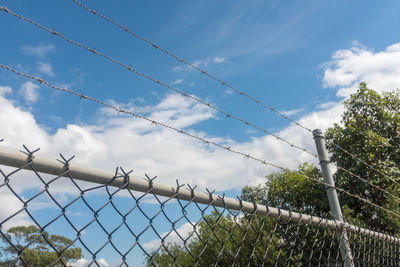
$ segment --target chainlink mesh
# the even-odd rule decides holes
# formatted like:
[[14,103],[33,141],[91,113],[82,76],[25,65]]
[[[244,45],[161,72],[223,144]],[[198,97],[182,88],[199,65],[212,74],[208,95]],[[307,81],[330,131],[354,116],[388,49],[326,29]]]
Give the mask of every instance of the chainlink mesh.
[[[1,166],[2,182],[0,186],[1,206],[0,220],[1,246],[1,266],[263,266],[344,266],[339,242],[340,236],[345,234],[350,246],[353,266],[400,266],[400,244],[390,239],[380,239],[358,232],[343,232],[320,226],[257,214],[256,204],[253,213],[223,208],[218,208],[213,205],[213,192],[209,191],[210,201],[208,205],[178,199],[174,196],[167,198],[154,194],[152,188],[146,192],[136,192],[127,188],[131,173],[119,167],[107,185],[100,185],[78,180],[70,175],[68,166],[71,160],[61,156],[61,160],[65,165],[65,171],[58,176],[43,174],[36,171],[32,164],[35,151],[26,150],[29,163],[19,168]],[[119,188],[109,186],[116,178],[124,180],[124,185]],[[151,185],[155,179],[146,175]],[[184,186],[177,183],[178,192]],[[189,186],[193,196],[196,189]],[[224,203],[224,195],[219,197]]]

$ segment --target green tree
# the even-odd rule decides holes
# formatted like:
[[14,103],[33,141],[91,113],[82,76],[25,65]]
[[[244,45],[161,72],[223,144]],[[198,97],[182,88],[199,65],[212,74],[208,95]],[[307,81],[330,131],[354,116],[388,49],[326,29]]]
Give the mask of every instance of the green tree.
[[245,186],[242,190],[242,200],[253,202],[273,207],[300,212],[306,214],[313,214],[319,216],[323,216],[329,213],[329,205],[326,199],[326,195],[323,184],[315,182],[305,177],[309,177],[323,181],[321,173],[317,167],[311,164],[305,163],[296,170],[292,171],[287,169],[282,172],[273,173],[266,177],[266,182],[264,185],[254,186]]
[[[348,170],[373,184],[390,192],[395,196],[399,196],[400,171],[400,94],[399,90],[380,94],[368,88],[366,83],[361,83],[358,91],[345,102],[345,110],[340,124],[336,124],[326,132],[327,146],[331,156],[331,160],[339,166]],[[343,194],[340,197],[341,204],[350,207],[363,223],[370,227],[394,234],[400,234],[400,218],[379,209],[375,209],[361,201]],[[350,192],[388,209],[400,213],[399,201],[387,194],[361,181],[340,168],[335,175],[336,185]],[[355,158],[342,150],[343,149],[355,155]],[[369,167],[361,162],[368,163]]]
[[251,216],[235,217],[228,214],[226,216],[217,210],[203,219],[197,228],[197,234],[193,233],[194,238],[188,243],[183,245],[173,244],[167,244],[158,252],[153,252],[153,256],[147,258],[147,266],[171,266],[175,263],[179,266],[193,266],[197,263],[198,266],[215,266],[216,262],[220,266],[249,266],[261,266],[263,263],[267,265],[272,265],[278,254],[277,244],[279,243],[277,236],[274,235],[272,230],[274,225],[272,220],[266,217],[256,216]]
[[[265,184],[257,186],[245,186],[242,190],[242,199],[247,201],[259,203],[268,206],[308,214],[325,218],[331,218],[329,213],[330,209],[326,197],[324,185],[311,180],[305,177],[309,177],[319,180],[323,183],[322,174],[316,166],[311,164],[305,163],[296,170],[291,170],[287,169],[282,172],[273,173],[267,176]],[[307,266],[321,264],[321,261],[330,261],[328,254],[333,252],[332,249],[338,248],[337,240],[330,231],[326,232],[316,227],[309,227],[306,225],[294,223],[287,223],[280,221],[276,226],[274,230],[274,234],[279,237],[282,243],[287,244],[281,248],[281,253],[283,258],[291,256],[290,263]],[[334,244],[331,248],[326,246],[331,242]]]
[[[40,229],[37,227],[32,225],[30,226],[19,226],[13,227],[7,230],[5,235],[8,240],[12,242],[13,246],[2,236],[3,245],[1,248],[3,261],[0,262],[0,266],[21,266],[43,267],[44,266],[64,266],[69,264],[72,260],[76,260],[82,258],[82,253],[80,248],[72,247],[70,246],[72,242],[71,240],[63,236],[57,235],[51,235],[46,232],[41,233]],[[20,260],[14,261],[18,257],[19,251],[21,251]],[[54,248],[61,254],[60,256],[55,252]]]

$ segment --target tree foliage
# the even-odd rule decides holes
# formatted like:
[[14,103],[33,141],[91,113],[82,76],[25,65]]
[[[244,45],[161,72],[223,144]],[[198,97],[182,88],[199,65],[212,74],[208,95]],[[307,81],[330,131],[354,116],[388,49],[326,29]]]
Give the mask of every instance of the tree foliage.
[[[367,180],[371,183],[390,192],[395,196],[399,196],[400,170],[400,90],[380,94],[368,88],[366,83],[361,83],[358,91],[345,102],[345,110],[340,124],[336,124],[326,132],[327,146],[331,156],[331,160],[338,165]],[[380,209],[375,209],[361,201],[342,194],[340,198],[341,203],[350,207],[363,223],[369,227],[394,234],[400,234],[400,219]],[[387,194],[367,184],[360,181],[347,172],[340,169],[335,174],[336,185],[390,210],[400,213],[399,201]],[[355,155],[356,159],[345,152],[341,148]],[[370,168],[361,162],[369,164]]]
[[295,211],[307,214],[311,213],[320,216],[326,215],[329,211],[329,205],[326,200],[326,194],[323,185],[306,178],[306,176],[323,181],[321,171],[315,166],[307,163],[302,165],[296,170],[293,171],[288,169],[278,173],[273,173],[266,177],[266,182],[264,185],[254,186],[245,186],[242,190],[242,199],[247,201],[260,203],[261,204],[278,208]]
[[253,216],[236,217],[229,215],[226,216],[217,210],[204,218],[197,227],[198,231],[192,233],[193,237],[191,241],[184,245],[172,244],[167,244],[157,253],[152,257],[147,259],[147,266],[158,266],[162,267],[171,266],[175,263],[179,266],[194,266],[197,262],[197,266],[214,266],[217,262],[219,266],[247,266],[250,258],[251,266],[261,266],[264,258],[266,259],[265,263],[272,265],[277,257],[278,251],[275,245],[278,241],[277,236],[271,235],[273,227],[273,221],[265,217]]
[[[5,237],[2,237],[3,245],[1,248],[3,261],[0,262],[0,266],[21,266],[43,267],[44,266],[65,266],[72,260],[76,260],[82,258],[82,253],[80,248],[70,247],[72,241],[64,236],[56,235],[51,235],[44,231],[43,232],[37,227],[32,225],[30,226],[18,226],[7,229]],[[21,250],[20,260],[14,261],[18,256]],[[60,256],[56,253],[55,249],[62,254]],[[7,240],[11,241],[14,246],[10,245]],[[55,265],[52,265],[56,262],[59,262]]]

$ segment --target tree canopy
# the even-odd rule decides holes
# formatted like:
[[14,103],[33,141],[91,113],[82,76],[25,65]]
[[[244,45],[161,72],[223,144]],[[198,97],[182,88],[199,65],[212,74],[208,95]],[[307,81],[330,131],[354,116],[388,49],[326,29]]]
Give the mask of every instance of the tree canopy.
[[[390,210],[400,213],[399,201],[388,194],[354,177],[350,172],[359,176],[373,184],[388,191],[399,198],[400,170],[400,90],[380,94],[368,88],[366,83],[361,83],[358,91],[345,102],[345,110],[340,124],[336,124],[326,131],[327,146],[332,162],[347,170],[338,169],[335,175],[335,182],[337,186]],[[400,234],[400,218],[392,215],[380,209],[374,208],[357,199],[341,194],[340,198],[341,204],[349,207],[353,210],[353,214],[359,218],[366,226],[393,234]],[[345,151],[351,152],[353,156]]]
[[[47,266],[68,266],[71,261],[79,259],[83,256],[80,248],[72,247],[71,248],[72,240],[60,235],[49,235],[46,231],[42,232],[38,227],[32,225],[30,226],[18,226],[10,228],[6,231],[5,237],[2,237],[1,257],[0,266],[22,266],[40,267]],[[19,260],[15,261],[18,256],[20,250],[22,250]],[[14,248],[7,240],[11,241],[15,246]],[[62,254],[56,253],[55,249]]]

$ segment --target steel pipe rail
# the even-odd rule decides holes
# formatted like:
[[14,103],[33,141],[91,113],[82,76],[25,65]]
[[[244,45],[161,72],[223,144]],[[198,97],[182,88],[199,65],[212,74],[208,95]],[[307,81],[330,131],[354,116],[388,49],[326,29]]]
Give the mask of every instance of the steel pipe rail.
[[[249,213],[253,213],[292,222],[307,224],[339,231],[345,230],[351,232],[383,240],[396,244],[400,244],[400,239],[398,238],[359,227],[350,224],[308,215],[275,208],[249,202],[226,197],[222,197],[215,194],[210,194],[185,188],[178,189],[176,186],[171,186],[149,181],[143,178],[133,176],[129,181],[127,188],[134,191],[147,192],[166,197],[174,197],[181,200],[192,201],[203,204]],[[55,175],[60,175],[65,174],[68,168],[68,175],[74,179],[89,182],[106,185],[115,176],[114,172],[102,170],[87,166],[73,163],[69,163],[68,166],[57,160],[34,155],[31,165],[38,172]],[[31,159],[28,155],[16,149],[3,146],[0,146],[0,164],[17,168],[31,169],[29,163]],[[124,185],[123,178],[117,178],[109,185],[119,187]]]

